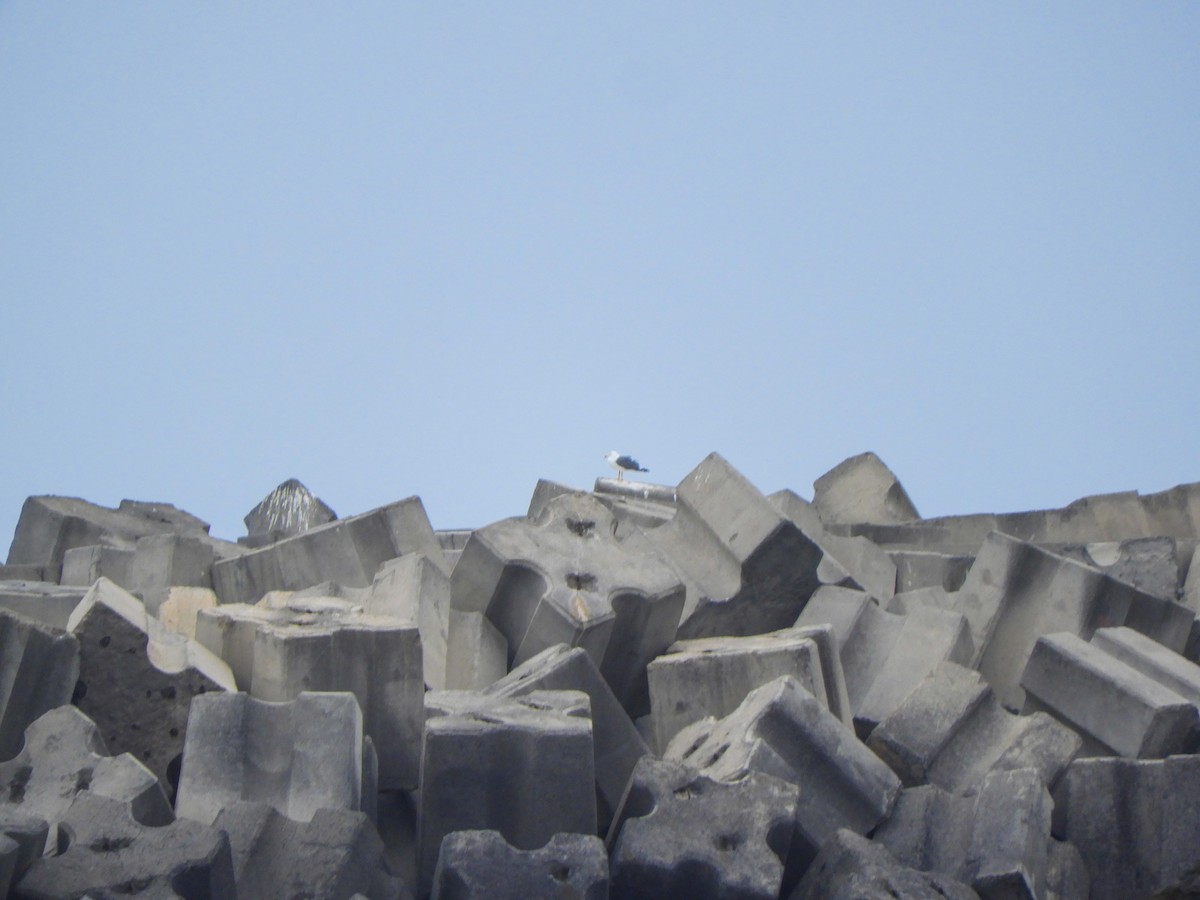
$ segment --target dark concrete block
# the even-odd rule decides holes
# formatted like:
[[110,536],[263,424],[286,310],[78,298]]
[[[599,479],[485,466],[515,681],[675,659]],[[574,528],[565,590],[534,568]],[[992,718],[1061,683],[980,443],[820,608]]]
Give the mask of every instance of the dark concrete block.
[[70,634],[10,612],[0,609],[0,760],[10,759],[20,751],[27,728],[44,713],[70,702],[80,670],[78,641]]
[[530,900],[543,897],[568,897],[580,900],[607,900],[609,893],[608,860],[603,841],[594,835],[555,834],[544,847],[532,850],[521,850],[510,845],[498,831],[455,831],[443,839],[434,878],[432,900]]

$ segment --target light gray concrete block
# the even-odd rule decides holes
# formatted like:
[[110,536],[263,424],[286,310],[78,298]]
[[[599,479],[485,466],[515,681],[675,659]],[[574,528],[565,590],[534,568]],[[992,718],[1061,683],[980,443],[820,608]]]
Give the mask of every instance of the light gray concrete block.
[[0,581],[0,610],[7,610],[57,629],[64,630],[71,613],[86,593],[88,589],[77,586],[65,586],[39,581]]
[[515,849],[497,830],[454,831],[443,839],[434,878],[432,900],[529,900],[541,897],[569,897],[581,900],[606,900],[609,896],[609,868],[604,842],[594,835],[556,834],[541,848],[530,850]]
[[428,693],[420,792],[418,893],[431,891],[441,840],[452,832],[466,830],[496,830],[512,845],[523,850],[538,849],[557,833],[595,834],[597,817],[594,781],[592,728],[588,695],[577,691],[541,691],[514,698],[487,696],[466,690]]
[[72,840],[64,853],[35,861],[18,885],[15,898],[79,898],[90,893],[105,897],[136,893],[146,897],[236,897],[229,841],[225,833],[183,818],[167,825],[147,827],[131,819],[124,804],[85,790],[76,796],[62,823]]
[[1095,743],[1084,744],[1083,755],[1104,755],[1108,752],[1132,758],[1158,758],[1183,751],[1192,744],[1200,722],[1196,707],[1174,692],[1072,634],[1060,633],[1039,638],[1020,681],[1027,694],[1029,709],[1045,709]]
[[452,609],[448,612],[449,631],[447,645],[446,685],[448,689],[483,689],[508,673],[508,641],[483,612],[463,612]]
[[79,673],[79,644],[73,635],[0,608],[0,760],[12,758],[21,749],[26,729],[43,714],[71,701]]
[[243,693],[208,695],[194,699],[176,805],[177,814],[211,825],[222,809],[242,801],[268,804],[293,820],[308,821],[319,808],[365,810],[364,786],[371,788],[370,757],[364,746],[361,712],[353,695],[345,692],[303,693],[292,701],[276,703],[257,700]]
[[646,757],[640,760],[608,837],[612,896],[631,899],[672,897],[705,898],[777,898],[791,873],[785,871],[794,828],[798,790],[795,785],[762,773],[750,773],[734,784],[717,782],[680,763]]
[[1186,659],[1180,654],[1129,628],[1123,627],[1103,628],[1096,630],[1089,644],[1169,689],[1200,709],[1200,666]]
[[364,607],[371,614],[410,620],[419,626],[425,684],[435,690],[446,689],[446,662],[451,594],[449,577],[442,567],[442,563],[431,560],[423,553],[413,552],[383,564],[375,574],[371,587],[365,592]]
[[889,524],[909,522],[920,518],[914,505],[895,475],[874,453],[868,452],[844,460],[814,482],[814,505],[825,523],[858,523],[863,522]]
[[128,752],[154,772],[170,796],[173,792],[172,775],[184,746],[190,702],[195,695],[237,690],[230,668],[204,647],[166,629],[153,617],[148,615],[139,599],[103,577],[91,588],[69,618],[68,629],[79,641],[80,665],[74,703],[97,724],[108,748],[115,753]]
[[974,554],[959,553],[955,554],[913,550],[891,550],[889,556],[896,568],[896,593],[903,593],[930,587],[938,587],[951,594],[961,588],[974,561]]
[[130,566],[134,554],[132,550],[100,545],[73,547],[64,552],[62,570],[59,583],[63,585],[89,587],[100,577],[106,577],[123,587],[130,588]]

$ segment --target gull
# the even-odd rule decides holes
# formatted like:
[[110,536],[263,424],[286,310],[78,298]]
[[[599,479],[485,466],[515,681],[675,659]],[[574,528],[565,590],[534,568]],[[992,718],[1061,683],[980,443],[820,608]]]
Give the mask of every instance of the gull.
[[623,476],[625,471],[648,472],[649,469],[641,467],[639,463],[629,455],[620,455],[617,450],[612,450],[605,455],[605,459],[610,466],[616,471],[618,480],[623,480]]

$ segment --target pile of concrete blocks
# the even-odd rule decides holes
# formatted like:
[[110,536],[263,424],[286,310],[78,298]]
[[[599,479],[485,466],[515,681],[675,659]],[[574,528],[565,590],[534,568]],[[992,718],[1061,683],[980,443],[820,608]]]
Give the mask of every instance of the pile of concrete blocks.
[[1200,483],[1153,494],[1098,494],[1059,510],[922,519],[898,478],[870,452],[844,461],[816,480],[810,500],[787,488],[765,495],[719,454],[707,456],[675,486],[602,478],[589,491],[541,480],[525,513],[471,530],[435,531],[417,496],[343,519],[294,478],[253,505],[237,540],[216,539],[202,520],[169,504],[124,501],[114,510],[69,497],[28,498],[0,579],[0,897],[146,896],[201,898],[777,898],[1124,898],[1200,895]]

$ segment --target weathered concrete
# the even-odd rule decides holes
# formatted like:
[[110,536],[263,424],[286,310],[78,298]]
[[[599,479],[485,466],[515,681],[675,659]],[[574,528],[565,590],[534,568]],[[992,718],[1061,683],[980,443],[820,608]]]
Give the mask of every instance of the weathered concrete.
[[89,587],[100,577],[105,577],[122,587],[131,588],[130,569],[134,554],[134,550],[100,545],[74,547],[65,551],[60,579],[62,585]]
[[211,825],[222,809],[240,801],[264,802],[296,821],[308,821],[318,809],[326,808],[356,811],[366,809],[364,791],[373,788],[363,736],[362,714],[353,695],[346,692],[302,693],[293,701],[276,703],[257,700],[243,693],[206,695],[193,700],[176,806],[179,815]]
[[12,813],[5,809],[0,809],[0,896],[7,897],[14,896],[13,887],[28,870],[34,861],[41,858],[47,842],[49,826],[45,820],[38,817]]
[[365,591],[364,608],[370,614],[411,620],[419,627],[422,650],[422,662],[425,684],[436,691],[446,688],[446,662],[451,594],[449,577],[443,568],[444,562],[432,560],[423,553],[413,552],[383,564],[375,574],[371,587]]
[[851,723],[851,712],[835,638],[831,627],[793,628],[747,637],[721,637],[677,642],[647,667],[657,748],[661,751],[686,726],[707,716],[721,718],[733,712],[752,690],[784,675],[791,676],[846,724]]
[[849,828],[860,834],[868,833],[887,817],[901,787],[899,779],[855,737],[851,729],[827,710],[796,680],[785,675],[751,692],[732,714],[720,721],[707,720],[681,732],[666,750],[664,757],[695,767],[707,776],[723,782],[735,781],[756,770],[797,784],[802,790],[797,807],[795,863],[805,867],[821,846],[838,828]]
[[309,821],[299,822],[283,815],[268,804],[240,802],[223,808],[213,825],[228,834],[238,897],[259,900],[292,900],[296,898],[344,898],[360,893],[374,900],[397,900],[411,896],[403,884],[389,873],[383,859],[383,843],[365,814],[342,809],[316,809]]
[[1200,709],[1200,667],[1179,654],[1138,632],[1124,626],[1098,629],[1093,635],[1090,644],[1170,690]]
[[421,772],[419,834],[419,894],[430,890],[443,836],[463,830],[496,830],[517,849],[530,850],[543,846],[555,833],[594,834],[597,826],[590,705],[586,694],[576,691],[542,691],[511,699],[463,691],[430,692],[426,697],[427,714]]
[[483,689],[508,673],[508,641],[483,612],[463,612],[452,609],[448,612],[449,631],[447,645],[447,663],[445,683],[448,689]]
[[1029,768],[1036,770],[1044,783],[1051,788],[1082,746],[1082,739],[1072,730],[1043,712],[1021,717],[1004,710],[985,681],[976,672],[949,662],[940,665],[872,732],[867,744],[909,787],[931,782],[952,793],[965,793],[975,788],[989,772]]
[[1086,738],[1082,752],[1083,756],[1115,754],[1133,758],[1156,758],[1193,750],[1200,723],[1196,706],[1176,693],[1071,633],[1059,633],[1039,638],[1020,681],[1027,694],[1027,711],[1042,709],[1061,719]]
[[440,547],[419,497],[412,497],[360,515],[334,521],[272,544],[214,564],[212,570],[213,586],[223,603],[255,603],[270,590],[298,590],[329,580],[349,587],[367,587],[384,562],[411,552],[423,552],[431,559],[442,559]]
[[80,656],[79,678],[74,703],[98,725],[107,745],[115,753],[129,752],[154,772],[171,796],[173,769],[184,747],[191,698],[203,693],[238,690],[228,666],[201,645],[169,631],[147,613],[139,600],[103,577],[90,589],[68,620],[69,631],[79,640]]
[[199,612],[196,639],[229,663],[239,687],[260,700],[288,701],[307,691],[351,691],[363,709],[365,733],[372,738],[379,754],[381,788],[414,788],[418,780],[423,713],[424,680],[420,634],[412,621],[366,614],[356,605],[333,598],[291,597],[281,609],[231,603]]
[[542,897],[569,897],[581,900],[606,900],[609,896],[609,868],[604,842],[594,835],[556,834],[541,848],[530,850],[518,849],[509,844],[499,832],[492,830],[464,830],[448,834],[442,842],[434,878],[432,900],[531,900]]
[[522,664],[486,689],[485,694],[502,697],[520,697],[541,690],[575,690],[588,694],[593,726],[594,770],[596,782],[598,818],[601,829],[606,829],[627,785],[634,767],[650,750],[585,650],[560,644],[546,650]]
[[333,521],[338,517],[334,511],[296,479],[292,478],[284,481],[274,489],[244,517],[248,536],[238,541],[253,546],[260,546],[294,536]]
[[65,629],[71,613],[86,593],[88,589],[77,586],[61,586],[47,582],[33,581],[2,581],[0,585],[0,609],[7,610],[57,629]]
[[974,561],[974,548],[971,554],[960,553],[952,554],[929,551],[905,550],[892,550],[888,554],[896,569],[896,594],[928,587],[938,587],[952,593],[961,588]]
[[86,790],[122,803],[132,818],[144,825],[165,825],[174,818],[166,797],[155,775],[128,753],[110,757],[94,723],[75,707],[62,706],[44,714],[26,728],[24,747],[17,755],[0,765],[0,822],[14,815],[35,817],[48,823],[50,850],[55,851],[58,845],[58,823],[63,819],[77,794]]
[[883,845],[871,841],[847,829],[841,829],[829,838],[788,900],[933,900],[978,900],[978,894],[960,881],[939,873],[925,873],[901,865]]
[[79,643],[72,635],[10,612],[0,609],[0,760],[10,759],[21,749],[26,729],[43,714],[57,707],[70,702],[79,673]]
[[1025,694],[1020,685],[1021,674],[1040,635],[1068,631],[1087,641],[1098,627],[1127,625],[1178,651],[1184,649],[1194,616],[1185,606],[1140,591],[1095,569],[1004,534],[989,533],[961,590],[957,594],[955,608],[968,618],[976,651],[974,665],[992,686],[1003,704],[1012,709],[1022,708]]
[[[1149,537],[1116,542],[1093,542],[1080,547],[1085,562],[1102,570],[1107,574],[1144,592],[1170,600],[1180,600],[1188,563],[1192,554],[1192,543],[1166,537]],[[1187,551],[1187,558],[1181,559],[1179,552],[1181,547]]]
[[201,609],[213,609],[219,604],[216,595],[210,588],[188,587],[170,587],[159,595],[160,603],[155,615],[164,627],[194,641],[198,614]]
[[866,452],[843,461],[815,481],[813,503],[824,522],[832,524],[864,523],[889,524],[909,522],[920,518],[915,506],[894,474],[874,453]]
[[237,897],[228,837],[221,831],[183,819],[158,827],[147,827],[131,819],[124,804],[85,790],[78,794],[62,822],[70,841],[65,853],[36,860],[17,886],[15,900],[30,898],[79,898],[86,894],[107,897],[136,893],[146,897],[183,897],[230,898]]
[[[644,541],[616,537],[612,511],[586,494],[565,494],[550,501],[536,520],[521,517],[503,520],[473,533],[451,577],[451,606],[456,613],[482,613],[508,643],[508,666],[518,665],[556,643],[582,647],[589,653],[621,702],[634,716],[648,708],[645,666],[673,640],[684,601],[684,586],[668,562]],[[456,642],[452,633],[447,669],[456,672],[464,663],[455,659]]]

